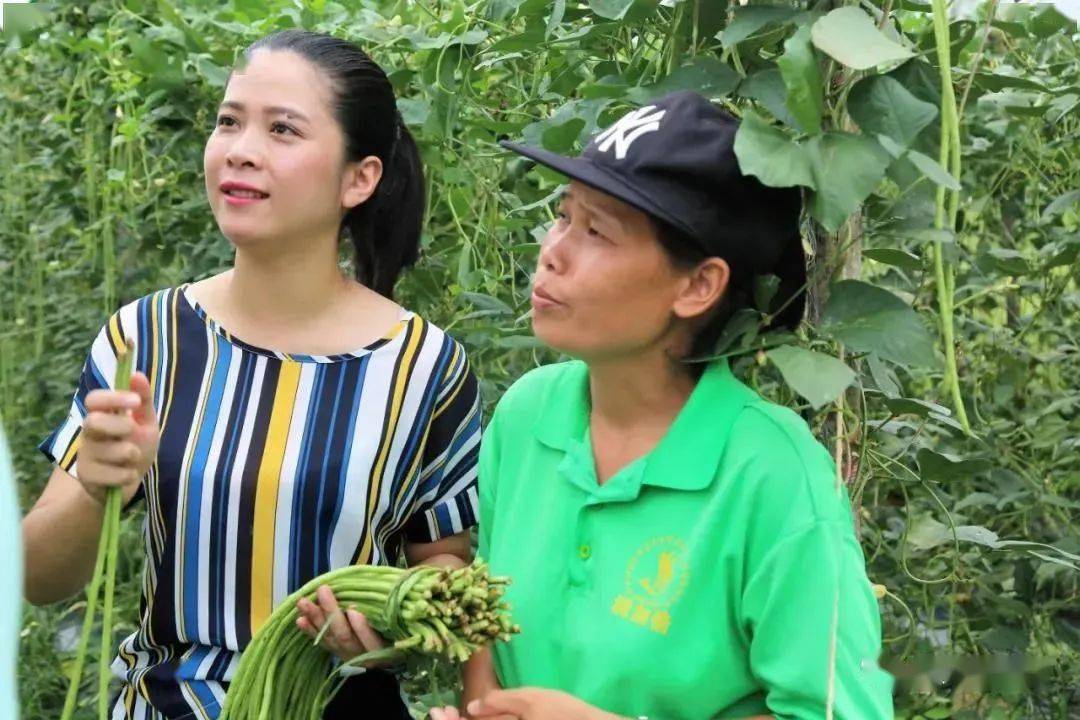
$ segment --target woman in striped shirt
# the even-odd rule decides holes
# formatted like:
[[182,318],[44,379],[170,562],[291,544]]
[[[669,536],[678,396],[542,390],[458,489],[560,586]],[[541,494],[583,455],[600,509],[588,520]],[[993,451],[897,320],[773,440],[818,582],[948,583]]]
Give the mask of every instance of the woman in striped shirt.
[[[395,279],[417,257],[424,200],[419,152],[402,121],[386,74],[355,45],[330,37],[293,29],[255,42],[231,76],[204,158],[208,200],[221,231],[236,246],[233,269],[203,281],[154,293],[124,307],[110,318],[93,344],[68,417],[40,446],[57,465],[42,496],[23,520],[29,601],[51,603],[79,591],[91,575],[107,487],[121,487],[126,501],[146,500],[146,561],[139,627],[122,642],[111,668],[123,681],[111,714],[112,719],[216,718],[243,649],[277,604],[315,575],[349,564],[392,564],[402,549],[409,563],[460,565],[470,557],[467,531],[476,518],[476,461],[480,430],[478,387],[462,348],[444,332],[391,301]],[[325,717],[408,718],[394,677],[374,670],[350,680]],[[341,615],[325,587],[315,603],[303,602],[301,628],[313,634],[329,618],[328,650],[345,657],[379,645],[380,640],[357,612]],[[130,393],[110,390],[118,352],[129,338],[136,343],[136,369]],[[339,240],[345,236],[355,248],[356,280],[339,271]]]

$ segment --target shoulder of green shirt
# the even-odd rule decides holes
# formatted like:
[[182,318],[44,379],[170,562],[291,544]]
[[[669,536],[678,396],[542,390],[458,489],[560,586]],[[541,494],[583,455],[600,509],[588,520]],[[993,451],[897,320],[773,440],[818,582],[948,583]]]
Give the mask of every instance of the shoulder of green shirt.
[[548,391],[569,373],[581,372],[583,362],[574,360],[540,366],[524,374],[508,388],[498,402],[490,424],[494,426],[496,419],[501,427],[507,429],[509,425],[517,426],[518,423],[528,426],[535,422],[537,411],[546,400]]
[[848,521],[849,506],[844,485],[837,489],[835,464],[825,447],[814,436],[806,422],[792,410],[769,401],[755,394],[754,398],[745,405],[734,423],[723,463],[745,464],[752,480],[760,484],[758,490],[764,498],[771,498],[789,505],[800,505],[807,515],[799,525],[807,526],[822,521]]

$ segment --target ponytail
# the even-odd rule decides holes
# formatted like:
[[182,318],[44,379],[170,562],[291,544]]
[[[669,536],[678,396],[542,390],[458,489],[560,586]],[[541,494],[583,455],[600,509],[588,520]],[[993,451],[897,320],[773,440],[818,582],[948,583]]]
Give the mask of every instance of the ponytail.
[[353,245],[356,280],[387,298],[392,298],[394,285],[402,272],[417,262],[426,200],[422,163],[417,146],[399,114],[395,111],[395,139],[383,170],[382,178],[373,196],[367,201],[352,209],[344,218],[343,227]]

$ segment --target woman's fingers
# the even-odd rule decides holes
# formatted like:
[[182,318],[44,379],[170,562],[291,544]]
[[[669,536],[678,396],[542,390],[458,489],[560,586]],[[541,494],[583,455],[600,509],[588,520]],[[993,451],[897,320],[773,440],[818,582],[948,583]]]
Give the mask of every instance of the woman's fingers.
[[131,390],[139,400],[139,404],[134,408],[133,417],[136,423],[141,425],[148,424],[156,424],[156,414],[153,402],[153,395],[150,383],[145,374],[139,372],[132,374],[131,383]]
[[101,462],[91,457],[79,459],[78,472],[78,477],[84,486],[93,486],[98,488],[125,487],[138,481],[139,477],[138,472],[134,469]]
[[83,423],[83,433],[86,438],[97,441],[124,440],[129,438],[135,427],[134,421],[130,417],[103,411],[91,411],[85,417]]
[[128,410],[136,410],[142,404],[142,400],[137,392],[128,391],[94,390],[87,394],[84,404],[88,413],[96,412],[115,413]]
[[457,708],[448,706],[441,708],[432,708],[430,712],[430,720],[463,720]]
[[341,651],[347,651],[357,646],[356,638],[344,616],[331,589],[326,585],[321,585],[317,591],[319,605],[326,617],[326,621],[330,623],[330,628],[328,632],[332,635],[336,644]]
[[360,641],[366,651],[372,651],[382,649],[386,646],[385,640],[372,628],[363,614],[353,609],[346,610],[346,618],[352,630]]
[[140,451],[134,443],[123,441],[118,442],[99,443],[92,454],[93,460],[99,463],[119,467],[135,469],[141,457]]

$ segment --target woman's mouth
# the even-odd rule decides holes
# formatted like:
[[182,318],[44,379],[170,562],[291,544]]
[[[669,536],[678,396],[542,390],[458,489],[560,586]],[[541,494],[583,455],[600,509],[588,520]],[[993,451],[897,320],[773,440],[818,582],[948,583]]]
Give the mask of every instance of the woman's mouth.
[[228,183],[224,183],[221,188],[225,201],[231,205],[245,205],[254,203],[269,198],[268,194],[254,188]]
[[533,289],[530,300],[534,310],[543,310],[562,306],[564,304],[557,300],[550,295],[541,287],[538,286]]

